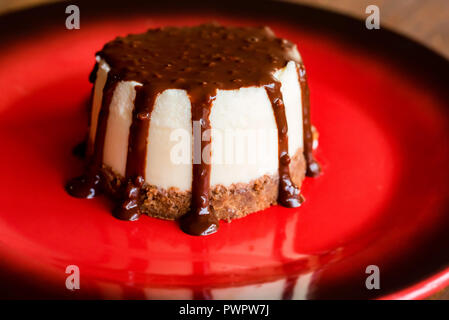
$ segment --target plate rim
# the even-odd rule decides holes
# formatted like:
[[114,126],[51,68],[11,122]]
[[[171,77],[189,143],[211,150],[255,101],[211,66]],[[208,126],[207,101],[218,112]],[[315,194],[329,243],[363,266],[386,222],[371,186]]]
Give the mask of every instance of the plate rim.
[[[40,12],[51,12],[61,14],[61,8],[68,5],[67,1],[52,2],[0,14],[0,23],[9,27],[0,31],[0,39],[18,41],[29,32],[31,33],[48,27],[54,25],[55,21],[51,19],[46,20],[37,28],[33,28],[31,32],[29,28],[35,21],[32,17],[39,17]],[[444,266],[441,266],[431,274],[394,292],[376,298],[380,300],[412,300],[423,299],[445,288],[449,288],[449,259]],[[444,69],[449,70],[449,59],[437,51],[418,41],[391,29],[387,27],[382,26],[381,30],[376,36],[384,37],[388,36],[414,48],[420,49],[419,54],[434,58],[433,64],[445,67],[439,70],[438,68],[436,77],[440,77],[444,73]],[[318,14],[332,16],[341,21],[346,20],[347,23],[360,24],[361,20],[355,17],[339,12],[306,4],[296,3],[286,0],[250,0],[245,2],[245,5],[256,4],[260,6],[268,6],[273,5],[297,8],[303,8],[310,12],[314,11]],[[233,3],[243,4],[237,0],[228,0],[226,4],[221,3],[215,3],[199,0],[192,0],[187,7],[192,8],[200,4],[209,6],[207,8],[219,10],[220,7],[228,7]],[[87,0],[82,0],[75,3],[78,5],[87,5],[91,7],[100,7],[104,3],[111,4],[111,1],[100,0],[93,3]],[[175,0],[167,0],[162,4],[150,4],[163,9],[174,5],[178,6],[183,5]],[[128,0],[127,5],[129,8],[138,4],[149,4],[143,0]],[[10,34],[7,30],[18,27],[18,33]],[[105,10],[105,14],[112,13],[112,10]],[[442,85],[440,81],[437,86]]]

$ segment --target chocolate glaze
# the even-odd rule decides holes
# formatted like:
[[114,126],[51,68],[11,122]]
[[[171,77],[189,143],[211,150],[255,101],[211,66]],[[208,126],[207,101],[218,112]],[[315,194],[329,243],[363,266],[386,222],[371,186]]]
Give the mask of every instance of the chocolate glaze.
[[126,176],[128,179],[128,184],[126,193],[122,203],[114,211],[114,216],[123,220],[137,220],[141,213],[138,204],[138,197],[140,193],[140,189],[144,182],[146,159],[147,138],[150,120],[149,116],[152,110],[156,94],[151,91],[151,87],[147,87],[145,91],[141,86],[135,88],[136,92],[136,97],[134,103],[135,107],[133,111],[132,123],[130,129],[128,145],[128,151],[126,169]]
[[301,89],[302,110],[303,120],[303,134],[304,154],[306,161],[306,175],[310,177],[314,177],[318,176],[321,172],[321,168],[318,162],[314,159],[313,152],[313,137],[311,121],[310,116],[310,107],[309,88],[305,68],[303,64],[299,64],[297,67],[297,71]]
[[138,204],[140,193],[140,188],[144,185],[144,180],[142,176],[137,176],[133,179],[129,179],[126,188],[124,195],[124,199],[120,203],[113,211],[113,216],[121,220],[133,221],[138,219],[141,214]]
[[[86,196],[86,189],[93,191],[89,195],[95,195],[101,183],[91,177],[97,177],[102,164],[104,141],[110,102],[114,89],[118,81],[135,81],[143,85],[135,87],[136,96],[132,122],[130,130],[126,172],[127,185],[122,202],[113,212],[116,217],[127,220],[136,220],[140,214],[137,203],[144,180],[148,130],[152,111],[157,95],[167,89],[185,89],[191,100],[192,121],[199,121],[201,129],[200,139],[194,139],[194,149],[199,144],[202,150],[211,141],[202,141],[203,133],[211,127],[209,117],[213,101],[218,89],[229,90],[253,86],[264,87],[271,102],[278,129],[279,148],[279,204],[288,207],[296,207],[302,204],[303,199],[296,185],[292,182],[289,169],[290,157],[288,153],[288,130],[280,82],[274,78],[273,73],[282,68],[291,60],[296,60],[292,52],[294,45],[289,41],[277,38],[269,28],[225,27],[214,24],[206,24],[201,26],[180,28],[170,27],[149,30],[145,33],[119,37],[108,43],[97,54],[107,62],[111,68],[104,89],[104,97],[99,117],[93,156],[86,175],[69,183],[68,192],[75,196]],[[198,164],[193,163],[193,173],[191,210],[179,220],[181,229],[188,234],[197,235],[207,235],[217,231],[219,224],[209,203],[211,165],[202,161]],[[302,90],[304,133],[304,146],[309,176],[319,172],[319,168],[312,154],[312,137],[308,97],[308,90],[304,69],[300,61],[296,61],[300,66],[298,70]],[[98,66],[96,64],[89,80],[94,83]]]
[[279,169],[279,188],[278,203],[283,206],[291,208],[300,206],[304,200],[300,193],[299,188],[295,185],[291,179],[289,165],[291,160],[288,151],[288,129],[285,111],[285,107],[282,99],[282,95],[280,89],[281,85],[278,81],[265,86],[266,91],[271,102],[274,113],[278,131],[278,147]]
[[102,190],[101,175],[100,170],[102,166],[103,152],[109,112],[109,106],[112,100],[112,97],[118,81],[112,75],[106,81],[102,104],[99,115],[95,140],[95,146],[93,155],[90,155],[85,174],[81,176],[71,179],[66,185],[66,191],[71,195],[78,198],[92,198],[99,194]]
[[[186,233],[194,235],[206,235],[214,233],[218,230],[219,223],[215,215],[211,210],[209,203],[210,194],[210,179],[211,165],[205,162],[201,159],[197,159],[198,161],[194,161],[192,166],[193,170],[191,210],[180,219],[180,227]],[[200,150],[204,150],[209,142],[202,139],[204,131],[211,129],[209,117],[212,103],[215,97],[216,90],[211,87],[210,91],[205,90],[202,92],[189,93],[192,107],[192,121],[199,121],[201,130],[199,138],[201,146]],[[194,144],[197,143],[194,139]]]

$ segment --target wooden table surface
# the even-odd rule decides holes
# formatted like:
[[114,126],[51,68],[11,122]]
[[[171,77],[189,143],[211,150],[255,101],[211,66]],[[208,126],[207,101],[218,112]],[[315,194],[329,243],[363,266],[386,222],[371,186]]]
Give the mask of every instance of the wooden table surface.
[[[301,3],[324,8],[347,14],[358,18],[365,19],[367,15],[364,11],[368,5],[377,5],[380,10],[380,25],[392,29],[418,41],[438,52],[449,59],[449,0],[338,0],[281,0],[297,3]],[[11,11],[44,3],[60,1],[62,0],[0,0],[0,14]],[[442,299],[449,300],[449,287],[428,298],[431,299]]]

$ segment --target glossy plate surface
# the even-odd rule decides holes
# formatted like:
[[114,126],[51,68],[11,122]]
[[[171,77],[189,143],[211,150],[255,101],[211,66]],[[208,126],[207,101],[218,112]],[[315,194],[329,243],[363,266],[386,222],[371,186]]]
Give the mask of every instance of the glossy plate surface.
[[[0,54],[0,141],[2,155],[0,159],[0,215],[1,297],[130,298],[311,298],[421,298],[449,284],[449,132],[447,82],[448,62],[419,45],[385,30],[366,30],[363,23],[328,12],[287,4],[266,4],[262,2],[243,8],[195,9],[197,4],[171,11],[166,8],[127,5],[127,9],[92,7],[86,2],[80,5],[82,17],[80,30],[65,30],[65,5],[57,4],[1,18],[15,34],[3,30]],[[313,123],[321,133],[317,157],[321,161],[324,173],[321,177],[304,181],[303,193],[307,200],[300,209],[271,208],[230,223],[222,222],[218,233],[207,237],[191,237],[181,232],[176,223],[147,217],[131,223],[114,219],[110,214],[111,204],[107,199],[79,200],[66,195],[63,186],[67,179],[81,172],[82,162],[71,154],[73,147],[82,140],[87,125],[86,106],[91,87],[87,79],[94,62],[94,54],[107,41],[117,36],[166,25],[192,25],[212,20],[232,25],[270,25],[279,36],[290,39],[298,45],[309,74]],[[70,264],[80,268],[81,289],[72,293],[65,288],[66,268]],[[370,264],[380,268],[381,290],[367,290],[365,269]]]

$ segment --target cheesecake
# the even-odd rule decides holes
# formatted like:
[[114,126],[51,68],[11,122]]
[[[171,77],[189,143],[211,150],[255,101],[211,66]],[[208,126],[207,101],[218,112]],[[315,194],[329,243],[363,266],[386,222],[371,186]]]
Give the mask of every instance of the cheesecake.
[[113,215],[122,220],[136,220],[143,214],[164,219],[178,220],[182,231],[194,235],[208,235],[218,230],[220,220],[230,221],[277,204],[287,207],[299,207],[304,200],[299,190],[305,176],[318,176],[320,167],[313,157],[314,134],[310,119],[309,90],[304,66],[296,45],[287,40],[278,38],[269,27],[227,27],[212,23],[191,27],[170,27],[151,29],[144,33],[119,37],[108,43],[96,55],[96,63],[90,78],[93,85],[87,142],[85,174],[69,181],[66,186],[68,193],[75,197],[92,198],[103,191],[117,202]]

